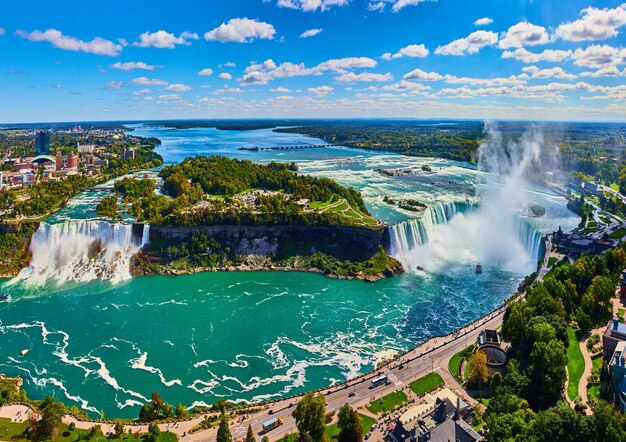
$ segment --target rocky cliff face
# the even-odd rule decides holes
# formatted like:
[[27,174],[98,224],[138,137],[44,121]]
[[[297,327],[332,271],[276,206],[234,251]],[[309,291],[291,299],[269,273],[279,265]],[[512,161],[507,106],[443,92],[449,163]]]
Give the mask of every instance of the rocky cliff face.
[[247,255],[273,256],[280,259],[298,255],[309,255],[319,251],[341,260],[353,260],[364,261],[379,252],[379,245],[384,244],[388,235],[386,228],[374,229],[340,226],[251,226],[229,225],[212,225],[191,228],[168,226],[150,226],[150,241],[179,239],[184,240],[200,231],[214,239],[224,247],[228,247],[234,254]]

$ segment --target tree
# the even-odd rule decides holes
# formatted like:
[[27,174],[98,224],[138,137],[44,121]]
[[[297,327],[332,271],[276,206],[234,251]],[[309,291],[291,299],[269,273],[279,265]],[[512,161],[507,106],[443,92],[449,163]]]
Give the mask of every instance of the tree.
[[256,439],[253,431],[251,425],[249,425],[247,431],[245,442],[256,442]]
[[37,430],[37,436],[42,439],[46,439],[51,437],[55,429],[61,424],[65,411],[64,406],[53,398],[49,396],[40,405],[41,416],[36,426]]
[[300,400],[292,414],[295,420],[300,435],[298,440],[303,441],[306,437],[310,437],[313,442],[322,442],[325,438],[325,430],[326,426],[324,422],[326,405],[324,397],[321,393],[316,396],[313,392],[309,392]]
[[159,426],[155,423],[151,423],[148,428],[149,438],[152,442],[156,442],[157,441],[159,437],[161,432]]
[[338,442],[363,442],[363,431],[361,427],[359,417],[356,411],[347,403],[339,409],[338,418],[338,427],[339,429]]
[[472,355],[469,359],[469,382],[478,382],[480,390],[482,383],[487,382],[488,378],[487,362],[487,358],[486,354],[482,351],[478,350],[472,354]]
[[180,402],[176,408],[176,416],[180,418],[186,418],[188,415],[189,414],[187,409],[181,404]]
[[227,418],[225,414],[222,414],[217,434],[216,442],[232,442],[232,438]]
[[533,346],[530,356],[530,376],[531,380],[530,387],[527,398],[532,405],[539,408],[546,408],[555,404],[561,394],[566,377],[565,366],[567,362],[565,354],[565,349],[562,343],[556,339],[548,342],[536,342]]
[[124,433],[124,424],[120,421],[116,421],[114,427],[114,431],[116,436],[121,439],[121,437]]
[[267,436],[263,436],[263,439],[262,437],[261,442],[270,442],[269,437]]
[[502,384],[502,376],[500,372],[495,372],[492,376],[490,384],[492,391],[501,386]]

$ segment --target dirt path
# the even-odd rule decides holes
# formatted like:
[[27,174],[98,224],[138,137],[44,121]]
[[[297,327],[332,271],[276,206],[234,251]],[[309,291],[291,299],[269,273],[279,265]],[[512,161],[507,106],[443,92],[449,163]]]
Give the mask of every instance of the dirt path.
[[590,337],[595,331],[591,331],[593,332],[585,334],[583,338],[579,343],[580,349],[582,353],[585,364],[584,370],[581,378],[579,382],[578,391],[579,396],[583,404],[588,405],[584,412],[588,415],[592,414],[591,408],[589,407],[587,391],[588,378],[591,376],[593,367],[592,362],[591,356],[587,349],[587,342]]

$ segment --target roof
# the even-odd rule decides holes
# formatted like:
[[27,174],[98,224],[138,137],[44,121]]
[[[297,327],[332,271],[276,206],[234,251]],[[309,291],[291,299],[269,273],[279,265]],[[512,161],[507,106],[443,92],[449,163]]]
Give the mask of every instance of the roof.
[[31,163],[49,162],[56,163],[56,162],[55,158],[49,155],[40,155],[31,159],[30,162]]
[[462,442],[472,442],[481,441],[483,438],[471,428],[471,426],[461,419],[457,421],[449,419],[437,426],[430,431],[430,437],[429,442],[447,442],[451,441]]
[[263,426],[266,426],[271,425],[277,422],[279,420],[275,417],[268,420],[263,423]]

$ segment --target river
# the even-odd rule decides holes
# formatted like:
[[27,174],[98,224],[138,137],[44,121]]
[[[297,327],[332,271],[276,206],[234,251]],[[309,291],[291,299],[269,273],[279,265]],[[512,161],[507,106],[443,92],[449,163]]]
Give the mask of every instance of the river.
[[[33,259],[45,277],[22,276],[19,280],[5,281],[2,290],[12,291],[13,301],[0,305],[0,373],[23,376],[29,396],[40,399],[48,394],[89,411],[94,417],[100,409],[109,417],[134,417],[155,390],[169,403],[209,404],[220,398],[236,401],[269,399],[326,386],[372,369],[378,353],[392,348],[401,352],[434,335],[450,332],[497,307],[514,291],[520,279],[531,271],[539,253],[538,237],[561,226],[566,230],[575,226],[579,219],[565,208],[565,200],[545,189],[530,187],[519,191],[547,209],[544,217],[535,219],[519,218],[505,246],[511,255],[492,257],[482,248],[456,241],[462,249],[452,249],[455,260],[435,252],[434,247],[449,248],[444,240],[454,236],[444,229],[469,223],[482,201],[480,173],[468,164],[429,158],[418,158],[340,147],[277,151],[241,151],[238,147],[319,144],[320,140],[268,130],[224,131],[208,128],[178,130],[136,125],[136,135],[159,137],[163,143],[158,149],[167,164],[198,154],[218,154],[258,161],[297,161],[301,173],[330,177],[361,191],[371,214],[393,226],[395,254],[410,270],[404,275],[371,283],[330,279],[317,274],[297,273],[207,273],[176,277],[151,277],[129,278],[127,274],[106,274],[108,281],[99,279],[100,273],[75,258],[86,246],[77,246],[77,232],[99,232],[109,249],[103,256],[103,267],[140,247],[122,230],[113,233],[105,226],[94,227],[93,203],[110,190],[110,186],[76,197],[68,207],[55,216],[39,239],[42,246]],[[384,196],[418,199],[430,206],[422,216],[391,206],[383,201]],[[410,168],[414,172],[393,178],[374,171],[378,168]],[[475,264],[482,259],[483,275],[475,275]],[[67,223],[90,226],[68,229]],[[31,349],[26,357],[19,356],[22,349]],[[421,171],[426,163],[433,172]]]

